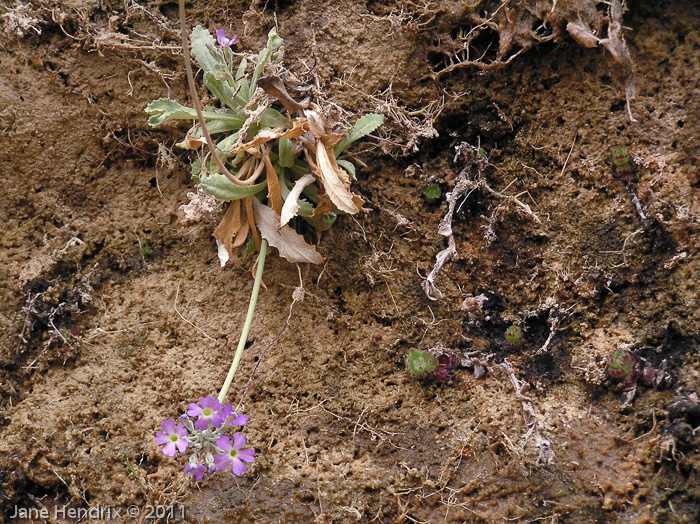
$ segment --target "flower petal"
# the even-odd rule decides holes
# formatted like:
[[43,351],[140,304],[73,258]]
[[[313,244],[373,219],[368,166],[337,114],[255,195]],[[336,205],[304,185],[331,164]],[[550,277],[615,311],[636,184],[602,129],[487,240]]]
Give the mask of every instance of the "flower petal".
[[175,429],[174,433],[180,437],[183,438],[187,436],[188,432],[184,425],[180,422],[177,426],[177,429]]
[[192,474],[197,481],[201,480],[203,476],[206,471],[206,467],[204,465],[197,463],[194,464],[188,463],[184,468],[183,472],[186,474],[188,473]]
[[231,446],[237,450],[239,450],[245,445],[246,441],[246,440],[244,435],[240,433],[234,433],[233,438],[233,446]]
[[179,439],[175,444],[177,448],[177,449],[180,453],[184,453],[190,443],[183,439]]
[[247,449],[243,449],[238,452],[238,458],[246,462],[253,462],[255,455],[255,450],[251,448]]
[[216,442],[216,446],[218,447],[225,452],[227,452],[234,448],[233,447],[229,438],[227,435],[221,435],[217,441]]
[[221,454],[214,456],[214,464],[219,470],[223,470],[227,469],[231,461],[230,457],[226,454]]
[[232,460],[231,468],[233,473],[238,476],[242,476],[246,472],[247,468],[245,464],[239,459],[237,458]]
[[202,413],[202,409],[198,404],[194,403],[190,403],[188,406],[187,416],[194,417],[201,415]]
[[213,410],[218,411],[222,410],[223,406],[217,399],[210,396],[208,396],[201,399],[199,403],[204,409],[209,408]]
[[162,451],[166,456],[170,456],[171,457],[175,456],[176,452],[176,447],[175,443],[171,442],[169,442],[169,443],[165,445]]
[[202,417],[195,421],[194,425],[195,429],[200,430],[205,430],[208,428],[209,424],[209,419]]

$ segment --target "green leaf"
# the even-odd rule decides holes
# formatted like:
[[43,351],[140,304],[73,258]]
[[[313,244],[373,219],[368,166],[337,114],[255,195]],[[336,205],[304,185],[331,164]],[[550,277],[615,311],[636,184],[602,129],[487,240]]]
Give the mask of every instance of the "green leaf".
[[310,172],[310,168],[306,163],[299,160],[300,159],[295,159],[295,163],[290,169],[295,178],[298,178]]
[[238,68],[237,71],[235,78],[236,82],[237,82],[244,78],[245,76],[246,71],[248,63],[246,57],[242,58]]
[[347,160],[341,159],[340,159],[336,161],[338,165],[348,172],[353,179],[356,179],[356,172],[354,164],[353,164]]
[[237,89],[239,87],[239,96],[245,100],[249,101],[251,96],[251,92],[248,80],[247,78],[243,78],[238,81]]
[[145,108],[145,112],[150,115],[148,122],[150,126],[157,126],[169,120],[178,119],[197,119],[195,110],[181,105],[173,100],[166,98],[162,98],[152,102]]
[[[145,108],[145,112],[150,115],[148,122],[150,126],[156,126],[171,120],[197,120],[197,114],[195,110],[184,106],[173,100],[166,98],[162,98],[152,102]],[[240,128],[244,121],[243,117],[226,113],[217,113],[209,111],[203,111],[204,118],[208,119],[221,121],[239,127],[233,127],[233,129]],[[212,133],[211,127],[207,127]]]
[[346,149],[350,145],[364,136],[371,133],[383,124],[384,120],[384,115],[376,114],[367,114],[360,118],[348,133],[348,138],[342,141],[336,146],[335,150],[336,157]]
[[234,119],[225,121],[219,120],[210,121],[206,123],[207,129],[211,135],[219,133],[223,133],[231,131],[238,131],[242,125],[240,120]]
[[273,64],[277,64],[281,63],[284,57],[284,49],[282,48],[277,52],[272,54],[271,57],[271,61]]
[[316,184],[312,184],[305,187],[302,193],[308,198],[315,204],[318,204],[320,200],[318,193],[319,188]]
[[205,192],[220,200],[229,201],[245,198],[249,196],[254,195],[263,190],[268,186],[266,181],[249,186],[239,186],[232,182],[224,174],[210,174],[209,176],[201,178],[200,183]]
[[248,101],[242,98],[241,94],[236,92],[229,82],[229,78],[232,82],[232,77],[227,74],[225,79],[221,80],[211,73],[205,73],[203,77],[204,84],[209,90],[213,94],[222,102],[230,108],[236,114],[240,115],[241,110],[245,107]]
[[291,139],[283,137],[278,140],[279,154],[279,162],[280,166],[285,167],[292,167],[294,164],[294,157],[292,153],[293,144]]
[[334,212],[327,212],[329,213],[324,213],[322,219],[322,231],[325,231],[329,229],[334,224],[337,219],[338,215]]
[[[196,26],[192,31],[190,36],[191,44],[191,53],[193,57],[205,73],[210,73],[216,76],[223,71],[229,71],[224,56],[215,51],[216,41],[211,33],[206,29],[201,26]],[[211,47],[206,47],[208,42]]]
[[234,147],[238,140],[239,131],[228,136],[219,142],[217,144],[217,148],[221,151],[229,151]]
[[264,48],[259,54],[258,58],[258,62],[255,67],[251,81],[250,90],[253,94],[257,86],[257,82],[261,75],[263,71],[265,64],[269,58],[271,54],[270,50],[268,48]]
[[[337,214],[333,212],[323,213],[322,224],[321,231],[327,231],[334,223],[337,219]],[[309,218],[305,217],[299,212],[298,213],[303,219],[315,229],[318,229],[318,225],[319,217]]]
[[303,217],[309,218],[313,215],[315,208],[311,203],[303,199],[299,199],[298,201],[299,208],[296,214]]
[[255,242],[255,239],[251,237],[248,241],[246,247],[246,253],[249,254],[255,254],[257,251],[257,246]]
[[424,198],[428,204],[434,204],[440,201],[441,195],[441,187],[437,184],[433,183],[423,188],[422,193]]
[[283,115],[278,111],[270,107],[268,107],[263,114],[260,121],[261,128],[268,127],[272,128],[279,127],[287,127],[289,124],[289,119]]
[[192,177],[196,179],[195,181],[199,179],[199,175],[201,174],[201,170],[202,164],[201,159],[197,159],[195,160],[194,160],[191,166],[191,173]]
[[277,51],[283,44],[283,39],[278,36],[274,26],[268,33],[268,39],[266,47],[259,53],[258,62],[255,67],[250,87],[250,92],[254,93],[257,86],[257,82],[262,74],[265,65],[275,51]]
[[268,38],[267,47],[272,52],[277,51],[284,43],[283,39],[278,36],[276,28],[272,27],[268,34]]

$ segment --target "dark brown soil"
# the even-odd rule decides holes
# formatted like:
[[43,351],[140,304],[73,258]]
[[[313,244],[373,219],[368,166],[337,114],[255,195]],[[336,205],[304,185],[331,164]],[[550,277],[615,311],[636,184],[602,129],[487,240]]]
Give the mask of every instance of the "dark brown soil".
[[[191,2],[187,23],[235,30],[244,49],[258,50],[275,21],[286,44],[284,64],[301,78],[314,77],[330,100],[353,112],[381,111],[389,115],[381,147],[357,154],[367,165],[354,189],[367,201],[365,213],[340,218],[318,246],[329,263],[301,269],[307,299],[295,306],[288,329],[264,357],[243,400],[247,438],[258,454],[246,477],[221,474],[196,484],[181,474],[183,462],[163,456],[152,437],[163,419],[177,416],[189,403],[218,391],[229,365],[246,311],[254,259],[241,251],[230,268],[220,269],[211,233],[217,222],[183,225],[177,211],[191,189],[189,155],[172,148],[187,126],[148,127],[143,107],[164,95],[187,103],[175,2],[25,0],[0,7],[0,169],[2,173],[0,251],[0,520],[11,522],[15,508],[112,507],[183,504],[187,522],[276,523],[415,522],[690,523],[700,520],[700,299],[700,7],[694,2],[630,2],[624,20],[637,90],[629,121],[619,66],[602,47],[584,48],[568,36],[535,45],[498,70],[460,69],[436,76],[448,63],[440,47],[472,23],[460,2],[347,1]],[[285,323],[299,278],[297,268],[272,254],[248,346],[230,395],[236,404],[255,364]],[[458,256],[445,265],[435,281],[445,297],[428,300],[422,283],[447,241],[436,232],[447,209],[446,197],[466,165],[454,149],[462,143],[480,147],[489,159],[480,176],[498,195],[480,187],[461,202],[452,224]],[[640,387],[631,406],[620,410],[620,394],[605,373],[605,360],[619,347],[629,347],[657,368],[665,361],[669,379],[657,388]],[[491,359],[487,374],[477,378],[472,367],[458,368],[444,385],[413,380],[405,369],[408,350],[434,348]],[[613,177],[608,156],[612,145],[626,146],[637,166],[636,193],[648,220],[642,221],[623,182]],[[502,333],[513,323],[524,326],[524,344],[506,345]],[[431,181],[442,186],[442,202],[428,206],[420,192]],[[516,394],[503,362],[527,388]],[[543,441],[549,441],[553,461],[543,455]],[[485,296],[482,311],[468,299]]]

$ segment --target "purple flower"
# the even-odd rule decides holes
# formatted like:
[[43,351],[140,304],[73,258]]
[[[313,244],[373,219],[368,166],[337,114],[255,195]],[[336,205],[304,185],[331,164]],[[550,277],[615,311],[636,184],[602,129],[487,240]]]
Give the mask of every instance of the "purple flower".
[[188,407],[187,415],[191,417],[199,417],[197,421],[194,424],[195,429],[204,430],[208,428],[209,423],[210,421],[215,428],[219,428],[223,422],[223,416],[221,415],[222,405],[218,400],[209,396],[201,399],[198,404],[194,403],[190,403]]
[[196,481],[198,481],[202,479],[207,469],[203,464],[197,463],[188,463],[184,468],[183,472],[185,474],[189,473],[193,475]]
[[225,29],[217,29],[216,32],[217,40],[220,46],[225,47],[229,47],[237,40],[237,36],[235,35],[230,39],[227,38]]
[[162,423],[162,431],[156,432],[155,442],[159,445],[164,445],[163,452],[165,455],[173,457],[178,450],[181,454],[185,451],[189,444],[185,439],[187,432],[183,424],[176,424],[175,420],[171,419],[168,419]]
[[232,404],[227,404],[223,409],[221,413],[223,419],[223,423],[232,426],[241,426],[245,425],[248,421],[248,417],[245,415],[237,416],[233,411]]
[[246,472],[247,468],[244,462],[251,463],[254,459],[255,453],[254,449],[240,449],[245,445],[246,439],[241,433],[234,433],[233,438],[233,445],[228,436],[223,435],[217,440],[216,445],[225,452],[215,456],[214,463],[219,470],[224,470],[230,467],[234,475],[241,476]]

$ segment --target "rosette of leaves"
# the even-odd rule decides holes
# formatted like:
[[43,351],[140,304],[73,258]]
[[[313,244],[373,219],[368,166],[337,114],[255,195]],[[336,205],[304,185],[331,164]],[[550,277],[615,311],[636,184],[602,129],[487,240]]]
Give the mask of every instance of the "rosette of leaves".
[[636,393],[638,382],[649,387],[656,387],[664,380],[666,363],[664,360],[659,370],[655,369],[648,361],[632,351],[623,348],[615,351],[609,358],[607,363],[606,370],[609,376],[614,379],[620,381],[618,388],[622,394],[620,406],[624,408],[631,403]]
[[[279,250],[281,256],[291,262],[321,263],[323,259],[313,246],[308,244],[289,224],[294,217],[300,217],[319,231],[329,229],[339,213],[357,213],[364,201],[349,188],[356,171],[352,163],[339,157],[349,145],[378,128],[384,121],[383,115],[371,114],[360,117],[351,129],[337,133],[323,115],[319,107],[306,100],[298,102],[289,95],[281,78],[273,75],[262,76],[267,64],[280,63],[283,53],[283,42],[274,28],[269,32],[266,46],[251,63],[244,56],[235,67],[237,56],[229,47],[219,46],[213,35],[200,25],[191,31],[191,54],[202,70],[204,86],[220,101],[220,107],[203,110],[205,125],[215,144],[216,153],[221,162],[204,153],[192,166],[192,173],[205,192],[219,200],[230,202],[224,217],[214,233],[219,249],[219,257],[223,267],[235,248],[242,246],[251,235],[259,248],[261,237]],[[146,107],[150,125],[155,126],[174,120],[192,120],[194,123],[179,146],[196,151],[206,143],[195,110],[170,99],[157,99]],[[271,107],[271,99],[277,99],[284,107],[283,112]]]

